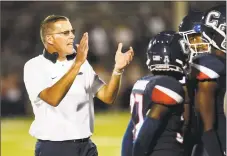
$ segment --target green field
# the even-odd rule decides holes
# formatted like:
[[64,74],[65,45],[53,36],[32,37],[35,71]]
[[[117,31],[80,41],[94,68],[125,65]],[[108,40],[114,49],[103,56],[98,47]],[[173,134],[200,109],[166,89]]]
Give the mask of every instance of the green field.
[[[122,137],[126,128],[129,118],[129,113],[121,113],[117,112],[117,113],[112,112],[110,113],[100,113],[96,114],[95,123],[95,131],[92,137],[92,139],[98,147],[99,156],[120,156],[121,145]],[[13,117],[15,118],[10,118],[2,119],[1,124],[1,156],[34,156],[34,151],[35,139],[28,134],[28,132],[32,119],[30,118],[17,118]]]

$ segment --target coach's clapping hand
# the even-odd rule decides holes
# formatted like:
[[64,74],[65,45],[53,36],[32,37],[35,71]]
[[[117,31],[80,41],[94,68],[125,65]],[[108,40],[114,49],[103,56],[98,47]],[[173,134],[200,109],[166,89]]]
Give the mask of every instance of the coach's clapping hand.
[[122,48],[123,44],[121,43],[119,43],[118,46],[118,48],[116,52],[115,59],[115,68],[114,70],[119,72],[123,72],[121,71],[128,65],[129,65],[133,58],[134,54],[133,48],[131,46],[128,51],[124,53],[122,53]]
[[84,63],[87,58],[88,50],[89,50],[88,41],[88,33],[86,33],[88,32],[84,33],[82,39],[80,40],[80,44],[76,44],[77,50],[77,54],[75,63],[81,65]]

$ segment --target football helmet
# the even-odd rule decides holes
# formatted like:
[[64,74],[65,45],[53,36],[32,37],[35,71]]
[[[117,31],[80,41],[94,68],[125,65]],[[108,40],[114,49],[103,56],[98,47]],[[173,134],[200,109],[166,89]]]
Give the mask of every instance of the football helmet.
[[147,64],[149,70],[153,72],[154,71],[166,71],[166,72],[170,71],[177,72],[183,74],[184,74],[185,58],[185,56],[180,44],[179,40],[183,38],[177,33],[173,31],[163,31],[152,38],[149,43],[147,50],[147,59],[146,66]]
[[201,35],[201,21],[203,14],[202,12],[190,12],[189,14],[184,17],[180,25],[179,26],[179,34],[183,36],[184,41],[181,43],[185,45],[184,46],[183,51],[184,49],[185,54],[188,54],[188,61],[191,62],[194,56],[195,56],[202,53],[208,53],[211,51],[211,47],[210,44],[204,41]]
[[205,12],[203,17],[201,21],[202,25],[201,29],[202,33],[202,37],[215,48],[220,50],[226,53],[226,5],[220,5],[215,7],[214,7]]

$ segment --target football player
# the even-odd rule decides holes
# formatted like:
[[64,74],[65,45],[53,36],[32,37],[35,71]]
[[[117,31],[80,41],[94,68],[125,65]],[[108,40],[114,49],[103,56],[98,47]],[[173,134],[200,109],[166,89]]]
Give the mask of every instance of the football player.
[[[220,6],[214,7],[205,12],[203,16],[201,21],[201,25],[196,26],[194,30],[198,30],[202,35],[202,40],[209,44],[209,45],[203,44],[202,49],[207,50],[194,57],[190,60],[191,64],[191,70],[190,77],[195,83],[194,91],[195,95],[193,101],[195,101],[195,106],[198,113],[201,121],[201,143],[204,147],[203,151],[203,155],[214,156],[223,156],[226,151],[226,118],[224,114],[223,104],[224,102],[224,95],[226,91],[226,25],[226,6]],[[197,42],[195,37],[190,40]],[[213,49],[209,51],[209,46],[210,44]],[[189,51],[192,53],[194,53],[194,49]]]
[[185,130],[186,124],[182,115],[184,111],[185,95],[186,93],[182,85],[184,74],[185,56],[181,48],[179,41],[181,37],[180,35],[172,31],[166,31],[158,34],[149,43],[147,51],[147,65],[152,74],[141,78],[135,83],[132,90],[130,99],[131,113],[131,118],[124,136],[122,144],[122,149],[121,156],[162,156],[166,155],[171,156],[183,156],[183,143],[182,130]]
[[209,53],[211,48],[209,43],[204,42],[201,35],[201,20],[203,16],[203,12],[198,12],[190,11],[183,19],[180,25],[179,26],[179,34],[182,35],[184,40],[181,42],[183,42],[182,45],[184,45],[183,49],[185,54],[189,55],[188,56],[188,60],[186,60],[190,63],[192,62],[192,58],[198,54]]
[[191,76],[191,72],[190,65],[189,65],[192,61],[193,57],[205,53],[210,53],[210,48],[211,50],[210,44],[203,41],[201,34],[201,20],[203,16],[203,12],[197,12],[191,11],[184,17],[179,27],[179,34],[183,36],[184,41],[181,41],[184,52],[188,57],[187,60],[188,63],[186,69],[187,73],[186,78],[186,84],[190,101],[190,121],[188,125],[189,129],[188,133],[184,137],[185,152],[184,156],[191,156],[192,151],[194,154],[196,150],[199,151],[199,148],[197,148],[198,144],[199,140],[200,142],[199,135],[200,137],[199,130],[199,123],[198,114],[195,109],[194,100],[194,92],[196,83],[195,80],[190,78]]

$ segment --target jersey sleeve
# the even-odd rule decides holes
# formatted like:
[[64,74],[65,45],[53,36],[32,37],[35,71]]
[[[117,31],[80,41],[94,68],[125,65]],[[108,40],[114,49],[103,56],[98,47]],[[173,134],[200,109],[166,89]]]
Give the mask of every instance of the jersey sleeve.
[[182,104],[184,101],[184,96],[185,96],[183,87],[182,86],[178,81],[172,78],[168,77],[158,79],[155,84],[151,92],[151,99],[152,103],[167,105],[173,105]]
[[226,63],[222,61],[214,55],[208,54],[204,55],[199,55],[199,56],[194,58],[192,64],[191,63],[192,69],[192,76],[198,80],[200,81],[209,80],[213,80],[218,78],[222,75],[225,75],[226,65]]

